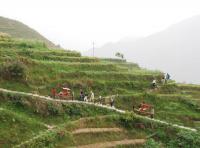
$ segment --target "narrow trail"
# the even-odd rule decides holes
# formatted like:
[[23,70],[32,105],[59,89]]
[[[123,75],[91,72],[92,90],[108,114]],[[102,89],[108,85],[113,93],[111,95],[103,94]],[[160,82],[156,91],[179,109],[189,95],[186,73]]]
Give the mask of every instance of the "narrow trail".
[[[82,104],[86,104],[95,106],[99,107],[104,108],[115,111],[119,113],[122,113],[123,114],[127,112],[125,110],[121,110],[116,108],[104,105],[92,103],[90,102],[86,102],[74,100],[64,100],[54,99],[49,97],[41,96],[37,94],[28,93],[15,91],[5,89],[1,88],[0,87],[0,91],[3,92],[19,94],[24,95],[36,97],[47,100],[55,102],[72,103]],[[196,132],[197,130],[193,128],[183,126],[175,124],[169,123],[168,122],[156,119],[149,118],[144,116],[136,115],[137,116],[141,118],[142,118],[152,121],[163,124],[178,128],[192,131]]]
[[81,128],[83,129],[78,129],[72,132],[72,134],[76,134],[89,133],[94,133],[109,132],[121,132],[124,130],[120,128]]
[[123,139],[125,140],[116,141],[112,141],[99,143],[91,144],[87,145],[77,146],[77,148],[102,148],[111,147],[115,147],[121,145],[132,145],[130,144],[135,145],[139,145],[144,144],[146,140],[144,139]]

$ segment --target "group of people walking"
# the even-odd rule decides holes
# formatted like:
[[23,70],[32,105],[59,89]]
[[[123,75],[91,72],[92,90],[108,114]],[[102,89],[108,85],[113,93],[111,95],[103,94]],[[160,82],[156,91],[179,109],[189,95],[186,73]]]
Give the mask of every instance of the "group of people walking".
[[90,91],[90,92],[89,96],[88,93],[84,93],[82,89],[80,92],[80,100],[83,101],[90,102],[94,102],[94,95],[93,91]]
[[[167,73],[166,73],[161,80],[161,81],[163,85],[167,83],[170,79],[171,76]],[[153,89],[157,88],[157,80],[155,79],[153,79],[152,83],[152,87]]]
[[[80,90],[80,100],[83,101],[87,102],[91,102],[95,103],[96,101],[100,104],[103,104],[104,100],[102,99],[106,99],[101,96],[99,96],[99,97],[95,99],[94,92],[91,90],[89,94],[88,93],[83,91],[84,90]],[[114,98],[113,94],[110,98],[110,106],[113,107],[114,107]]]
[[[100,96],[99,97],[95,99],[95,96],[93,91],[91,90],[89,93],[85,92],[81,89],[80,92],[80,101],[90,102],[102,104],[106,104],[106,102],[108,103],[106,100],[107,99],[109,99],[109,104],[111,105],[109,106],[114,107],[115,97],[115,95],[112,95],[108,97],[104,97]],[[151,105],[144,102],[142,102],[139,106],[138,110],[137,108],[136,110],[134,106],[133,105],[133,109],[134,113],[135,111],[140,114],[150,115],[151,118],[154,118],[154,107]],[[161,80],[161,81],[163,85],[167,83],[170,79],[170,75],[167,73],[166,73]],[[59,93],[61,96],[64,95],[70,94],[69,90],[71,89],[66,88],[62,88],[62,90],[61,94]],[[158,88],[157,84],[157,80],[155,79],[154,78],[151,84],[152,84],[152,89],[154,89]],[[54,87],[51,91],[53,98],[55,98],[56,94],[56,90]],[[74,92],[72,92],[72,98],[74,98]]]

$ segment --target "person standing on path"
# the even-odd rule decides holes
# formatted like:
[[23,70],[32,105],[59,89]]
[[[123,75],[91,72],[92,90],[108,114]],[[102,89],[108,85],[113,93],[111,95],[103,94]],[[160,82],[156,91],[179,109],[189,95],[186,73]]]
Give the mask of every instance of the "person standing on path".
[[166,83],[170,80],[170,76],[168,72],[165,77]]
[[155,89],[157,87],[157,83],[155,78],[152,82],[152,88]]
[[85,93],[84,100],[86,102],[88,102],[88,95],[89,94]]
[[154,106],[151,106],[150,113],[150,117],[153,118],[154,118],[154,112],[155,114]]
[[111,107],[114,107],[114,96],[111,96],[111,102],[110,103]]
[[102,104],[103,103],[102,98],[102,96],[99,96],[99,103]]
[[166,81],[165,76],[163,76],[161,80],[162,85],[165,85]]
[[94,94],[92,90],[90,93],[90,101],[93,102],[94,102]]
[[56,94],[56,90],[57,89],[53,88],[51,90],[52,99],[53,97],[55,100]]
[[73,90],[72,92],[72,100],[76,99],[75,98],[75,95]]
[[84,98],[85,96],[82,90],[80,92],[80,100],[83,101],[84,101]]

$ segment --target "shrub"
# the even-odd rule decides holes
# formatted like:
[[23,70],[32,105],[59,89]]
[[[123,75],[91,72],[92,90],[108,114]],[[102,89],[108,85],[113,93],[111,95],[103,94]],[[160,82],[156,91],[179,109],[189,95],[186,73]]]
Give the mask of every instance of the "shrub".
[[52,115],[58,115],[59,114],[59,110],[57,106],[56,106],[51,102],[49,102],[47,103],[48,107],[48,112]]
[[181,100],[184,104],[188,105],[188,107],[196,111],[200,111],[200,105],[195,101],[194,101],[187,99],[181,99]]
[[5,79],[8,80],[20,80],[24,78],[25,78],[25,71],[26,69],[23,63],[16,61],[17,62],[6,63],[1,65],[0,70],[0,76]]
[[196,132],[196,133],[188,131],[179,131],[181,132],[177,133],[176,137],[174,139],[169,142],[168,147],[172,148],[173,147],[177,147],[192,148],[190,147],[195,148],[199,148],[200,146],[200,133]]
[[144,146],[144,148],[160,148],[161,146],[161,144],[155,141],[155,140],[151,138],[147,140]]
[[160,89],[160,93],[176,93],[178,90],[178,88],[176,84],[174,83],[170,83],[172,84],[168,84],[162,85],[162,87]]
[[0,32],[0,41],[7,41],[11,40],[11,36],[10,35],[6,33]]
[[34,40],[16,40],[15,42],[15,46],[19,48],[46,48],[47,47],[45,43],[40,41]]

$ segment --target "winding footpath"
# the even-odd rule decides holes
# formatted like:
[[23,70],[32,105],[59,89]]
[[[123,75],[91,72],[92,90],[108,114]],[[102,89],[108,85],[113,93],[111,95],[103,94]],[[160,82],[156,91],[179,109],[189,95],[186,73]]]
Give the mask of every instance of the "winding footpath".
[[[55,99],[48,97],[43,96],[36,94],[22,92],[9,90],[1,88],[0,87],[0,92],[4,92],[23,95],[29,96],[36,97],[47,100],[55,102],[72,103],[82,104],[86,104],[95,106],[99,107],[104,108],[115,111],[122,114],[125,114],[126,112],[125,110],[121,110],[116,108],[104,105],[92,103],[90,102],[86,102],[74,100],[63,100]],[[193,128],[183,126],[175,124],[169,123],[168,122],[156,119],[152,119],[144,116],[136,115],[137,116],[141,118],[145,118],[144,119],[159,123],[167,125],[178,128],[191,131],[196,132],[197,130]]]

